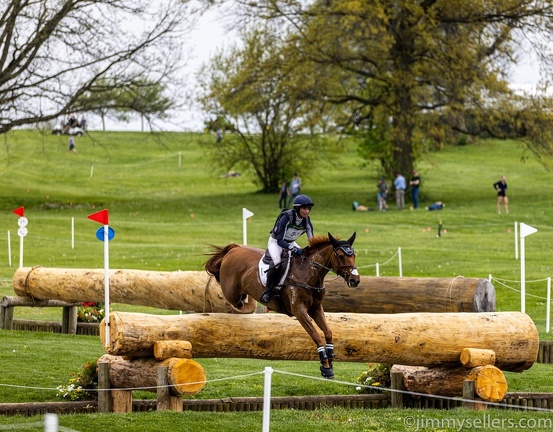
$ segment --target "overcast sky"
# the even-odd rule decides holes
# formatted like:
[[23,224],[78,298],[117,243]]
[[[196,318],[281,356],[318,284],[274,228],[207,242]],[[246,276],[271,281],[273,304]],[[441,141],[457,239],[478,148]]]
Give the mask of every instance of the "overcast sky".
[[[190,59],[183,73],[191,79],[202,64],[208,61],[220,47],[225,47],[231,44],[236,36],[226,32],[219,12],[211,11],[201,18],[184,47],[184,52],[190,55]],[[169,122],[157,122],[164,130],[177,131],[203,131],[204,116],[201,112],[185,110]],[[529,58],[521,63],[514,72],[512,82],[515,87],[528,90],[539,81],[539,68],[537,63]],[[138,119],[129,123],[114,122],[108,119],[106,123],[106,130],[141,131],[141,123]],[[88,117],[89,129],[101,129],[100,118]]]

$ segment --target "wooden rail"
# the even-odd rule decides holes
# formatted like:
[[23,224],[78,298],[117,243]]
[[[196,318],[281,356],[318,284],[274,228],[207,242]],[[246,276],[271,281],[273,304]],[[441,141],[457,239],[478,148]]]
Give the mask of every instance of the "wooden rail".
[[30,297],[10,296],[4,296],[0,302],[0,329],[14,330],[14,307],[62,307],[63,309],[61,328],[61,332],[67,334],[76,334],[77,328],[77,317],[78,307],[82,303],[69,303],[57,300],[36,300]]

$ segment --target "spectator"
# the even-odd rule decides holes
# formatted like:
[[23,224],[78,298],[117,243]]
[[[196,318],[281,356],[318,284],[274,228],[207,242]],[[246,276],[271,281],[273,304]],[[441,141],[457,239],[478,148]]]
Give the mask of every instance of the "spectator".
[[279,208],[283,209],[286,208],[287,200],[289,193],[289,191],[287,187],[286,181],[282,181],[281,184],[279,192]]
[[75,144],[74,137],[75,136],[71,135],[69,137],[69,151],[74,153],[78,153],[77,149],[75,148]]
[[443,202],[439,201],[427,207],[426,206],[426,210],[432,211],[435,210],[440,210],[444,208],[445,206],[445,204]]
[[507,185],[506,181],[506,177],[503,175],[500,180],[496,182],[493,186],[497,193],[497,208],[498,214],[501,214],[500,206],[503,201],[505,211],[507,214],[509,213],[508,208],[508,198],[506,194]]
[[301,190],[302,184],[300,178],[298,177],[298,173],[294,173],[293,177],[290,183],[289,190],[289,197],[287,205],[287,207],[289,207],[293,200],[297,197]]
[[406,179],[398,172],[396,176],[396,178],[394,182],[394,186],[396,191],[396,206],[398,210],[400,210],[404,209],[404,198],[406,186]]
[[378,192],[378,205],[379,211],[386,211],[388,208],[386,201],[388,196],[389,188],[388,190],[388,185],[384,178],[381,175],[379,183],[377,184]]
[[411,193],[413,204],[413,208],[416,209],[418,208],[418,201],[419,191],[421,180],[416,170],[413,170],[413,174],[411,179],[410,182],[411,189]]

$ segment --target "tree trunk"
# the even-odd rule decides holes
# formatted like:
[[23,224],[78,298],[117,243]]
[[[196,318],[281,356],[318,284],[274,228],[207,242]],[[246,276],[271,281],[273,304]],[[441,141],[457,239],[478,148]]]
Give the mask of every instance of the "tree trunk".
[[[164,309],[201,312],[232,312],[233,308],[226,302],[218,283],[205,272],[160,272],[136,270],[111,270],[109,274],[110,302],[155,307]],[[18,268],[13,277],[14,291],[21,296],[29,296],[35,299],[55,299],[70,302],[92,301],[104,302],[104,269],[63,269],[36,267],[33,268]],[[256,304],[252,299],[249,303],[254,311]]]
[[182,395],[193,395],[202,390],[205,385],[206,377],[203,367],[195,361],[190,359],[172,358],[161,361],[157,361],[153,358],[131,358],[125,359],[119,356],[108,355],[106,354],[99,359],[98,362],[104,361],[109,363],[109,379],[111,387],[120,389],[135,388],[143,388],[147,391],[156,392],[157,380],[157,366],[168,366],[168,381],[171,394],[175,396]]
[[388,313],[433,312],[495,312],[496,300],[496,295],[494,287],[487,279],[479,278],[422,278],[378,277],[362,276],[358,288],[349,288],[342,279],[334,276],[325,278],[326,293],[323,305],[326,312]]
[[503,400],[507,392],[508,388],[507,382],[502,371],[496,367],[491,365],[477,367],[470,369],[459,367],[450,368],[446,367],[435,367],[431,368],[414,366],[394,365],[391,370],[393,372],[398,372],[402,373],[404,387],[409,391],[416,393],[432,394],[433,395],[455,397],[463,395],[463,381],[468,380],[475,381],[475,390],[477,395],[483,400],[497,402]]
[[189,359],[192,358],[192,347],[189,341],[168,340],[170,341],[156,341],[154,344],[154,357],[159,361],[174,357],[177,358],[185,358]]
[[467,368],[472,368],[480,366],[494,365],[496,359],[495,352],[491,350],[468,348],[466,348],[461,351],[460,360],[462,365]]
[[[519,312],[504,312],[500,313],[456,313],[380,314],[326,314],[328,324],[333,333],[336,361],[373,362],[421,366],[460,365],[461,351],[467,347],[493,350],[496,354],[496,366],[502,370],[521,371],[529,368],[536,361],[539,345],[538,331],[530,317]],[[246,358],[300,360],[317,360],[318,356],[314,344],[297,320],[281,314],[260,314],[244,315],[222,314],[193,314],[166,316],[131,313],[113,312],[110,316],[110,345],[106,351],[114,355],[152,356],[154,342],[161,340],[187,340],[193,345],[193,358]],[[99,329],[103,347],[105,335],[103,320]]]
[[[432,312],[490,312],[495,310],[495,289],[487,279],[467,278],[411,278],[362,276],[358,288],[349,288],[342,279],[334,276],[325,278],[326,294],[323,304],[326,312],[387,313]],[[164,272],[133,270],[110,270],[110,301],[121,303],[195,312],[234,312],[233,308],[226,302],[219,284],[204,271]],[[13,277],[14,291],[20,296],[46,300],[54,299],[72,302],[91,301],[104,302],[104,269],[62,269],[37,267],[17,269]],[[247,306],[252,313],[255,309],[256,302],[250,298]]]

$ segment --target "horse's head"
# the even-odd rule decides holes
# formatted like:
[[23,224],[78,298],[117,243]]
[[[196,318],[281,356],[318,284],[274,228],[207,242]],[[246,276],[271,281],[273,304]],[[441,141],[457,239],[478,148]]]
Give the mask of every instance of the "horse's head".
[[355,231],[352,236],[347,240],[337,240],[328,232],[328,237],[333,248],[335,259],[332,260],[333,271],[344,279],[347,283],[349,287],[357,287],[360,282],[360,276],[355,265],[355,254],[352,246],[356,236]]

